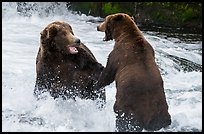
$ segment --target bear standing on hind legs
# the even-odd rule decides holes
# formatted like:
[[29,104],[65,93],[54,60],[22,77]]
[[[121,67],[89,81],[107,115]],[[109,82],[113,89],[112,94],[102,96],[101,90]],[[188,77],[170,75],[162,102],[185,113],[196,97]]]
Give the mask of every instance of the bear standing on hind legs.
[[152,131],[158,130],[171,124],[171,117],[168,111],[168,106],[166,100],[161,74],[155,61],[154,51],[152,47],[144,37],[139,29],[129,15],[122,13],[119,13],[107,16],[104,21],[96,29],[105,33],[104,41],[115,39],[115,43],[114,47],[110,54],[109,53],[107,64],[100,76],[97,84],[95,88],[96,90],[110,84],[115,80],[116,84],[116,100],[114,106],[114,111],[116,114],[116,131],[120,131],[124,132],[129,131],[142,131],[143,129],[147,130]]

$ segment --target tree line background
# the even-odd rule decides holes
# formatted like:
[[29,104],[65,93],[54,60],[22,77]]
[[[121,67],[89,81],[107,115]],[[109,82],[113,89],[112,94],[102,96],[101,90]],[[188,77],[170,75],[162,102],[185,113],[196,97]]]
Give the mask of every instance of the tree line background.
[[135,18],[135,22],[140,25],[144,27],[159,27],[175,29],[182,29],[192,33],[201,33],[202,31],[202,2],[70,2],[70,9],[76,11],[83,13],[87,15],[97,16],[104,17],[110,14],[112,14],[120,12],[126,13]]
[[[126,13],[133,17],[137,25],[143,29],[141,30],[165,30],[171,32],[175,32],[175,30],[182,32],[195,33],[202,34],[202,2],[65,2],[67,9],[80,14],[83,13],[87,15],[98,16],[103,18],[108,15],[120,12]],[[44,11],[48,16],[52,12],[54,13],[53,9],[60,5],[60,2],[48,2],[45,8],[41,9],[41,3],[31,2],[17,2],[17,11],[21,14],[25,16],[31,16],[33,11],[37,11],[40,15],[42,10],[46,10]]]

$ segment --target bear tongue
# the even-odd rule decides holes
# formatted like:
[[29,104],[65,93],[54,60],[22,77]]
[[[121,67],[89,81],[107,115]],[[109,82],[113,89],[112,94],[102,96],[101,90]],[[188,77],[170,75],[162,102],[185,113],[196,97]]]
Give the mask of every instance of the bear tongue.
[[68,50],[71,54],[77,54],[78,52],[77,48],[75,47],[70,46],[69,45]]

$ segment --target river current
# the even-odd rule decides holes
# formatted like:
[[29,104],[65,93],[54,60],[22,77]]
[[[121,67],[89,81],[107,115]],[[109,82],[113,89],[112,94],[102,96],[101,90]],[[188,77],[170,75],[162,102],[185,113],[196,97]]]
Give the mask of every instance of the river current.
[[[76,102],[69,100],[65,101],[60,99],[54,100],[48,95],[47,99],[37,100],[33,95],[33,91],[36,77],[35,66],[36,58],[40,42],[40,32],[50,23],[57,20],[65,21],[71,25],[76,37],[80,38],[83,43],[90,49],[95,56],[97,60],[105,66],[107,61],[107,57],[113,48],[114,41],[103,42],[104,33],[96,31],[96,28],[102,18],[98,17],[88,16],[84,14],[80,14],[66,9],[68,5],[64,3],[29,3],[33,8],[24,12],[17,8],[16,2],[4,3],[2,5],[2,131],[6,132],[10,131],[19,132],[45,131],[52,132],[86,132],[90,131],[99,132],[115,132],[115,115],[113,109],[116,91],[114,82],[106,87],[106,91],[107,101],[106,106],[103,110],[99,110],[95,101],[88,100],[84,100],[77,98]],[[151,31],[142,31],[145,37],[151,44],[155,51],[156,61],[158,65],[164,81],[164,85],[167,102],[169,106],[169,112],[172,118],[172,123],[168,128],[157,130],[160,132],[176,132],[180,131],[185,132],[190,132],[202,131],[202,40],[199,38],[194,38],[202,35],[183,34],[179,37],[176,33],[170,34]]]

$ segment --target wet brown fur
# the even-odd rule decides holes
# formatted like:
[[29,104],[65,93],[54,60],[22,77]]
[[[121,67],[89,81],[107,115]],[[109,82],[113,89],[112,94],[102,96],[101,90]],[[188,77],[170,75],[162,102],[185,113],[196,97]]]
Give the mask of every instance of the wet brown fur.
[[[55,98],[62,97],[65,99],[70,98],[74,99],[77,97],[84,99],[91,99],[95,100],[95,99],[99,98],[105,101],[105,90],[99,91],[94,91],[93,87],[97,80],[100,74],[104,67],[98,62],[92,53],[83,43],[79,42],[79,39],[75,37],[71,27],[68,23],[57,21],[52,23],[45,27],[41,33],[40,39],[41,43],[39,49],[36,60],[36,82],[35,87],[34,94],[39,97],[43,92],[48,91],[51,95],[51,96]],[[67,48],[69,46],[75,46],[78,50],[78,54],[71,54]]]
[[116,124],[117,131],[142,131],[143,128],[151,131],[158,130],[171,124],[171,118],[169,113],[164,90],[162,77],[155,61],[154,51],[152,47],[144,37],[142,33],[134,22],[128,14],[119,13],[107,16],[103,22],[97,27],[98,31],[105,32],[105,36],[104,40],[106,41],[114,39],[115,43],[114,47],[110,54],[109,53],[107,64],[101,75],[97,84],[96,89],[104,87],[110,84],[115,80],[116,84],[116,100],[114,106],[114,110],[117,115]]

